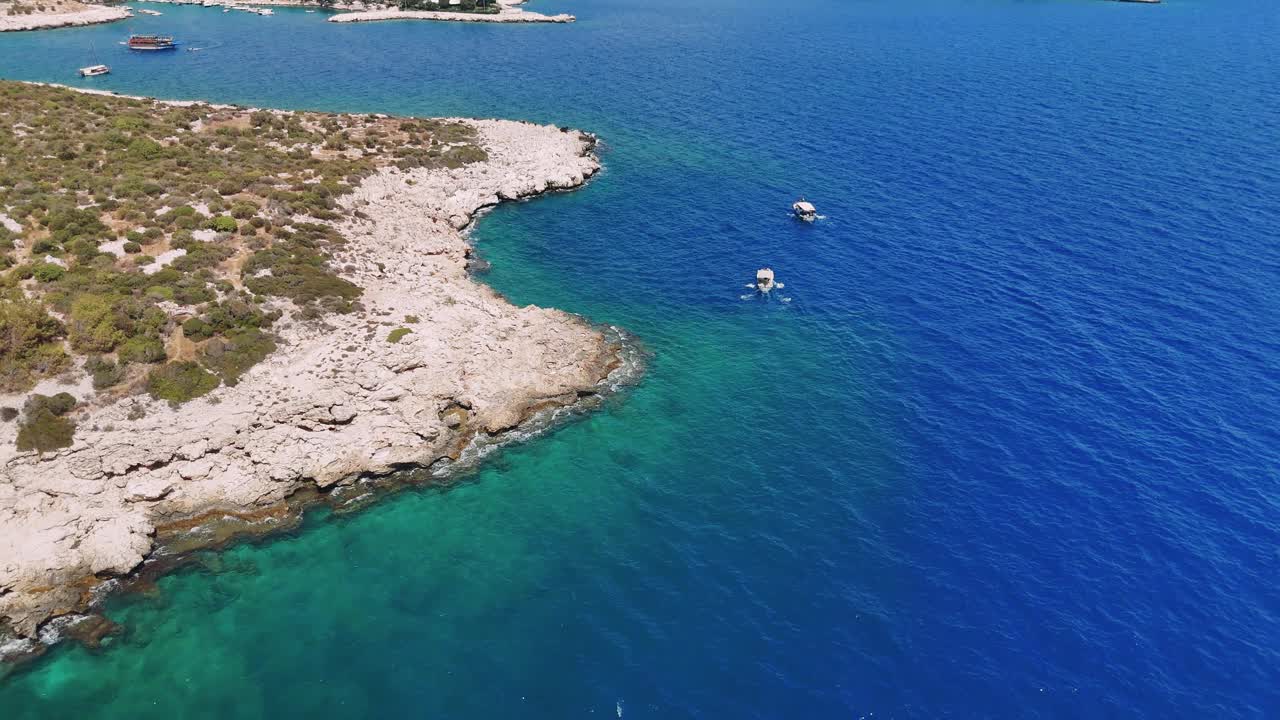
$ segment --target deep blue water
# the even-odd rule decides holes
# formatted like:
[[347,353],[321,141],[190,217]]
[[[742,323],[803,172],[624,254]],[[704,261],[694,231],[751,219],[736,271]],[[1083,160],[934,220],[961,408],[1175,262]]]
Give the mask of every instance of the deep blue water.
[[[582,191],[495,210],[474,232],[496,287],[517,302],[553,305],[630,328],[654,354],[645,383],[594,417],[508,452],[460,488],[405,493],[355,517],[314,517],[303,531],[264,545],[241,547],[162,582],[159,597],[118,600],[111,612],[130,632],[103,654],[69,648],[0,684],[0,717],[301,717],[568,718],[623,712],[632,718],[971,717],[1061,718],[1280,717],[1280,6],[1270,0],[1169,0],[1160,7],[1086,0],[706,0],[538,0],[536,10],[579,14],[575,26],[499,27],[412,23],[336,26],[296,10],[268,18],[158,5],[164,16],[93,28],[0,36],[0,77],[91,84],[124,92],[282,107],[525,118],[586,128],[603,136],[606,172]],[[112,44],[131,30],[171,31],[203,52],[134,57]],[[774,267],[791,302],[742,300],[743,285],[762,264]],[[803,193],[827,216],[811,228],[791,221],[787,207]],[[72,75],[96,56],[116,71],[88,82]]]

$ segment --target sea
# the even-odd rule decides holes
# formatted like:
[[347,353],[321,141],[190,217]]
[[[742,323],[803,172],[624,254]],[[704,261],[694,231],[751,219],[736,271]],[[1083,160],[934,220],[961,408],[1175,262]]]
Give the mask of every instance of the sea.
[[[472,240],[493,268],[481,278],[515,303],[558,307],[633,333],[648,354],[645,378],[593,414],[502,452],[447,487],[411,488],[357,514],[313,513],[296,532],[206,555],[147,592],[112,599],[105,612],[124,629],[97,652],[66,644],[0,682],[2,719],[519,718],[1280,718],[1280,4],[1272,0],[1167,0],[1159,5],[1081,0],[534,0],[529,11],[576,13],[576,24],[517,26],[415,22],[332,25],[324,13],[282,8],[269,17],[197,7],[134,3],[164,13],[96,27],[0,35],[0,77],[275,108],[527,119],[597,132],[605,170],[583,190],[496,208],[476,225]],[[119,44],[132,31],[175,34],[177,53],[131,54]],[[745,286],[766,266],[784,286],[762,298]],[[816,223],[797,223],[789,207],[802,196],[820,210]],[[107,62],[111,75],[79,80],[77,67]]]

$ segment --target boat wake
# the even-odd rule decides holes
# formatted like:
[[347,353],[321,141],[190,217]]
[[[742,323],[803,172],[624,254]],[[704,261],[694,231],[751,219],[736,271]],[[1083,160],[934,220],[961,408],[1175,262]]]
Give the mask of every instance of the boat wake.
[[754,291],[750,293],[739,295],[740,300],[745,301],[757,300],[766,301],[772,300],[781,303],[790,303],[792,298],[778,294],[773,291],[783,289],[786,285],[782,283],[776,283],[771,290],[765,291],[758,288],[756,284],[748,283],[743,286]]
[[[804,224],[811,225],[821,221],[827,220],[830,217],[822,214],[818,214],[804,220]],[[787,217],[794,219],[796,219],[794,213],[786,213]]]

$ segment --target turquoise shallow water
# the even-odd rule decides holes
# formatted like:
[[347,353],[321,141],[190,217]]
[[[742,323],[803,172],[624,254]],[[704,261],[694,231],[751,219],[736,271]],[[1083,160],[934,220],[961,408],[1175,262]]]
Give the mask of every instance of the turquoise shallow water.
[[[232,550],[160,582],[156,596],[118,599],[109,612],[128,632],[101,654],[72,647],[0,683],[3,718],[550,717],[895,717],[1271,717],[1280,705],[1277,555],[1280,461],[1280,155],[1280,10],[1265,0],[1170,0],[1157,7],[1083,0],[848,2],[538,0],[537,10],[577,12],[573,27],[492,27],[403,23],[336,26],[296,10],[266,18],[163,5],[164,16],[93,28],[0,37],[0,77],[66,82],[96,53],[116,71],[92,84],[126,92],[284,107],[530,118],[600,132],[606,171],[582,191],[495,210],[474,231],[493,285],[516,302],[554,305],[629,328],[654,355],[644,382],[597,414],[502,455],[454,489],[405,492],[359,515],[313,518],[297,534]],[[111,44],[130,31],[171,31],[200,52],[134,58]],[[743,285],[762,264],[775,267],[791,302],[742,300]],[[828,216],[810,228],[792,222],[786,207],[804,193]]]

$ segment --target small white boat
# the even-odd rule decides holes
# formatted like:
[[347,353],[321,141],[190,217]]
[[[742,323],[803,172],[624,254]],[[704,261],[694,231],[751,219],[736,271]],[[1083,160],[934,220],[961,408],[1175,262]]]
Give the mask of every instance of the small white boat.
[[163,14],[157,11],[146,9],[138,9],[134,11],[136,12],[151,16],[160,16]]
[[262,8],[264,9],[257,9],[256,11],[258,15],[263,16],[270,16],[274,15],[274,11],[270,9]]
[[772,290],[776,286],[774,272],[769,268],[762,268],[757,271],[755,287],[759,292],[766,293]]
[[815,207],[812,203],[808,202],[802,198],[794,203],[792,207],[794,215],[801,220],[808,222],[814,221],[817,217],[817,211]]
[[110,70],[109,66],[101,64],[84,67],[79,69],[79,75],[82,77],[90,77],[108,74]]

